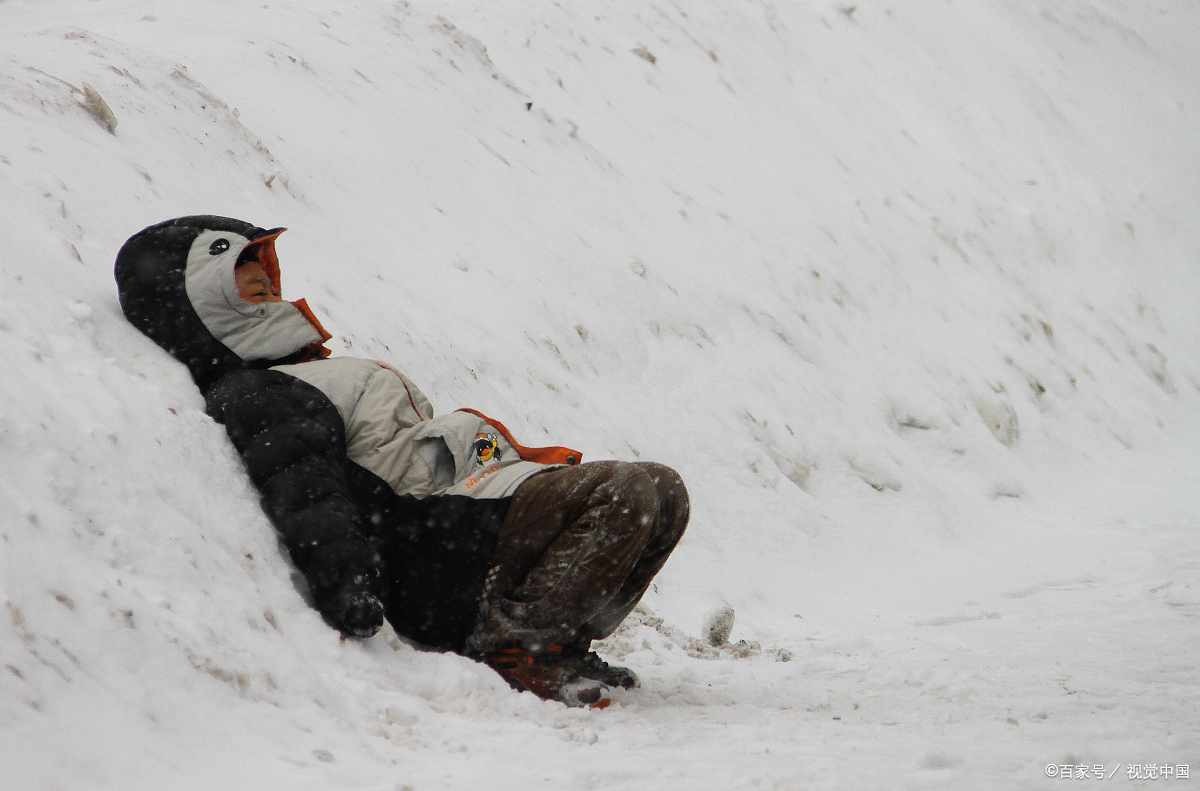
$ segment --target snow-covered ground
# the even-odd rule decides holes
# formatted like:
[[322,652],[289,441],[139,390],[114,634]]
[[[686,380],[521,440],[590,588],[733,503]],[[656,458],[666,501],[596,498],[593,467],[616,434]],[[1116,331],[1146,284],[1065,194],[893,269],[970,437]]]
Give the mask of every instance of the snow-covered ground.
[[[494,2],[10,0],[0,3],[0,663],[0,787],[22,791],[112,789],[993,789],[1061,786],[1061,766],[1103,768],[1105,787],[1186,787],[1200,767],[1200,5],[1193,0],[988,0],[903,3],[873,0]],[[121,242],[148,223],[195,212],[291,228],[279,241],[286,298],[308,297],[344,353],[382,359],[417,379],[440,411],[471,405],[501,419],[528,444],[569,443],[590,458],[654,459],[677,467],[693,492],[693,525],[640,610],[604,648],[644,680],[605,711],[573,710],[512,692],[488,670],[460,657],[418,651],[389,634],[343,645],[306,604],[236,456],[184,370],[122,319],[111,268]],[[698,643],[707,613],[733,607],[732,647]]]

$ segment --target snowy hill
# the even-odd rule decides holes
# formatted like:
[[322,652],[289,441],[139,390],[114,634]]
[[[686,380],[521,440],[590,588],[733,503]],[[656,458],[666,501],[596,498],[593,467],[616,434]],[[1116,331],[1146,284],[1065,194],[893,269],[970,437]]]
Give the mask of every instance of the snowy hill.
[[[1046,0],[1036,3],[631,2],[458,4],[446,2],[126,3],[109,0],[8,0],[0,5],[0,600],[0,770],[9,789],[561,789],[1032,788],[1056,784],[1060,764],[1119,771],[1115,784],[1186,765],[1200,775],[1200,470],[1200,6],[1193,2]],[[308,298],[343,353],[385,360],[417,380],[440,412],[468,405],[500,418],[527,444],[569,443],[590,458],[654,459],[677,467],[693,492],[693,524],[640,611],[605,648],[644,679],[604,712],[571,710],[512,692],[489,670],[457,656],[420,652],[388,635],[342,644],[306,603],[236,455],[184,370],[123,320],[111,272],[121,242],[149,223],[196,212],[291,228],[279,241],[285,299]],[[734,608],[733,647],[696,643],[708,611]]]

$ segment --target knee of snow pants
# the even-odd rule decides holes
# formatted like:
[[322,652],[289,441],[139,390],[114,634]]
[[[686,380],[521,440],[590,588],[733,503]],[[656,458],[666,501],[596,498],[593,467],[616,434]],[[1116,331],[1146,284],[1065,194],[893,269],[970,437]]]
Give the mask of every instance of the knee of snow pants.
[[535,651],[552,644],[571,645],[609,634],[636,604],[681,537],[689,512],[686,489],[674,470],[658,464],[605,461],[546,471],[522,483],[512,498],[484,588],[478,625],[466,645],[469,653],[489,653],[514,644]]

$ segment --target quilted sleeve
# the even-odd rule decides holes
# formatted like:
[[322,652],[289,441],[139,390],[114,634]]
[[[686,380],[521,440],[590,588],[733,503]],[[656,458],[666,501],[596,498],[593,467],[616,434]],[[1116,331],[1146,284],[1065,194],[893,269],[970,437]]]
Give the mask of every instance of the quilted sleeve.
[[284,540],[295,564],[308,581],[316,606],[326,621],[346,635],[369,637],[382,625],[381,559],[369,542],[347,484],[344,427],[336,408],[320,390],[292,376],[272,370],[242,370],[219,379],[206,393],[207,412],[225,427],[261,497],[264,510]]

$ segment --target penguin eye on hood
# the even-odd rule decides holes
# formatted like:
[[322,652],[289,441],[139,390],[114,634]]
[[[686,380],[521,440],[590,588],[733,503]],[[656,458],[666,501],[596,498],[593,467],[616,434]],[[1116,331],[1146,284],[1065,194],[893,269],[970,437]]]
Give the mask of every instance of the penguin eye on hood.
[[209,248],[209,254],[215,256],[225,252],[230,248],[230,244],[228,240],[223,237],[212,242]]

